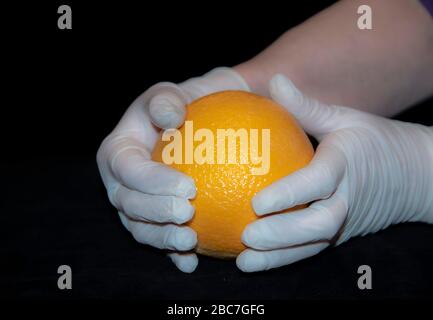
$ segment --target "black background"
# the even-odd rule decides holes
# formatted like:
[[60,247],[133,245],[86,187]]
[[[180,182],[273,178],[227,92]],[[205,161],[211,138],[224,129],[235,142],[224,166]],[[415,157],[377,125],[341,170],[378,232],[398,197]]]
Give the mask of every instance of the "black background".
[[[21,2],[13,6],[2,5],[3,72],[2,135],[0,222],[7,239],[0,244],[1,255],[0,298],[50,299],[97,298],[196,299],[391,298],[433,298],[433,228],[420,224],[408,224],[392,227],[376,234],[357,239],[290,266],[258,274],[242,274],[232,261],[222,261],[201,257],[197,271],[189,275],[177,271],[164,253],[138,244],[119,223],[115,209],[110,206],[97,171],[95,156],[99,144],[115,125],[129,104],[150,85],[160,81],[178,82],[203,73],[217,66],[232,66],[250,58],[268,45],[286,30],[324,8],[334,1],[309,1],[283,5],[275,1],[237,4],[220,2],[180,4],[136,2],[96,3],[68,1],[73,13],[73,30],[57,30],[57,7],[64,2],[30,3]],[[397,118],[432,125],[432,117],[427,114],[433,103],[431,99]],[[71,265],[73,272],[73,289],[68,291],[57,290],[57,267],[63,264]],[[357,288],[357,267],[365,263],[373,268],[373,290],[362,291]]]

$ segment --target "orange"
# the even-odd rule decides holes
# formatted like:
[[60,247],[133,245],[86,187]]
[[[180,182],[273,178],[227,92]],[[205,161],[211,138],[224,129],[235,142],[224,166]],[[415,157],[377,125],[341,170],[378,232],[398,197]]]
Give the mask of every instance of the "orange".
[[[172,163],[171,166],[192,177],[196,181],[197,195],[192,204],[195,208],[195,215],[187,224],[197,232],[198,242],[196,249],[198,253],[221,258],[230,258],[235,257],[246,248],[241,241],[241,236],[246,225],[259,218],[252,209],[251,200],[256,193],[273,182],[307,165],[313,156],[314,151],[308,138],[293,116],[284,108],[270,99],[254,94],[242,91],[222,91],[201,98],[188,105],[186,121],[192,121],[194,133],[203,128],[208,129],[217,137],[217,129],[246,129],[251,136],[251,129],[258,129],[258,151],[264,151],[259,147],[266,139],[259,133],[269,128],[269,170],[264,174],[252,174],[252,169],[259,166],[246,160],[253,145],[248,143],[248,154],[241,146],[240,138],[236,140],[236,145],[225,143],[226,158],[224,163],[215,161],[201,164],[196,161],[187,164],[185,150],[187,142],[173,139],[166,141],[158,140],[152,155],[153,160],[163,162],[163,150],[169,143],[178,145],[184,152],[181,163]],[[228,159],[230,152],[236,152],[236,163],[229,163]],[[184,124],[179,130],[184,140],[186,135]],[[204,140],[193,141],[194,150]],[[213,151],[216,160],[217,147]]]

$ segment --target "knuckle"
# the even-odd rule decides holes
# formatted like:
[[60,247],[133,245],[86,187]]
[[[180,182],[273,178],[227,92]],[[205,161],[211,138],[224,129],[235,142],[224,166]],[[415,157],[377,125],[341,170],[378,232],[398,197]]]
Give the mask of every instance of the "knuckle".
[[170,215],[174,213],[176,209],[177,205],[177,199],[174,197],[169,197],[168,200],[164,200],[167,202],[169,202],[164,206],[167,212],[167,214],[171,214]]
[[321,160],[315,160],[315,168],[313,176],[315,177],[313,182],[317,181],[321,181],[325,182],[321,184],[322,188],[321,193],[324,194],[325,198],[329,197],[335,190],[337,183],[337,176],[334,170],[330,164],[325,161]]
[[123,211],[124,208],[121,201],[119,201],[119,194],[118,196],[119,190],[119,186],[109,185],[107,187],[107,195],[110,202],[113,206],[122,211]]
[[314,209],[318,215],[321,214],[321,219],[318,221],[317,230],[320,230],[320,236],[318,240],[322,240],[331,241],[333,240],[340,229],[344,220],[337,212],[339,210],[334,206],[322,205],[315,205]]
[[128,215],[134,218],[135,219],[140,219],[141,217],[140,211],[141,205],[140,199],[134,191],[125,191],[127,192],[122,192],[122,194],[117,193],[117,199],[120,207],[122,207],[123,211]]
[[96,159],[98,166],[98,167],[102,167],[103,163],[107,161],[107,152],[106,152],[108,141],[112,140],[111,139],[111,135],[109,135],[102,141],[97,151],[96,155]]
[[325,220],[323,225],[324,233],[324,237],[327,241],[331,241],[332,239],[338,231],[340,227],[340,223],[337,218],[335,214],[333,214],[329,208],[326,207],[322,209],[325,211],[323,213],[325,217]]
[[162,237],[162,247],[167,248],[175,248],[176,246],[176,229],[172,226],[166,226],[164,229]]

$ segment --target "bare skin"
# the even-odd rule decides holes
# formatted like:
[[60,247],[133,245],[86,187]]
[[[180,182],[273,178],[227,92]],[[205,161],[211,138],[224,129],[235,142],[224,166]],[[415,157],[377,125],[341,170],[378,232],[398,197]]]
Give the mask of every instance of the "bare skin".
[[[276,73],[283,73],[293,81],[304,93],[328,104],[349,105],[355,108],[383,116],[392,116],[433,94],[433,19],[418,0],[343,0],[314,16],[300,25],[288,31],[265,50],[252,59],[234,67],[244,78],[254,91],[268,96],[267,88],[269,80]],[[372,8],[373,18],[373,30],[360,30],[357,26],[358,13],[357,8],[363,4],[367,4]]]

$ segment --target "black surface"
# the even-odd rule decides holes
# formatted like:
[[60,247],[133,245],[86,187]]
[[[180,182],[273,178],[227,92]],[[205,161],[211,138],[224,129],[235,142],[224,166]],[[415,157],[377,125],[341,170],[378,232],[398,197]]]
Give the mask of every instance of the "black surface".
[[[376,234],[354,239],[338,247],[327,250],[317,256],[277,270],[255,274],[244,274],[237,269],[233,261],[223,261],[202,257],[198,268],[194,274],[184,274],[177,270],[165,254],[136,243],[121,225],[116,212],[107,201],[94,161],[86,159],[52,158],[24,161],[16,164],[2,165],[1,170],[6,173],[3,185],[8,187],[1,190],[12,211],[0,216],[1,226],[8,222],[10,213],[21,215],[9,229],[9,241],[20,244],[19,249],[14,245],[1,248],[1,256],[7,261],[17,261],[13,268],[2,272],[1,278],[9,280],[15,286],[12,292],[2,292],[3,296],[54,298],[84,297],[89,298],[139,298],[190,299],[207,298],[218,299],[231,298],[281,299],[290,298],[372,298],[397,297],[401,298],[432,297],[433,279],[432,275],[433,261],[432,249],[433,227],[421,224],[409,224],[396,226]],[[68,292],[57,290],[57,267],[63,264],[70,265],[73,271],[73,289]],[[371,266],[373,273],[373,290],[363,292],[357,288],[357,267],[364,264]],[[22,193],[15,192],[24,186],[33,191]]]
[[[197,271],[191,275],[180,273],[162,252],[137,244],[121,225],[114,208],[109,204],[96,167],[95,156],[99,143],[114,126],[130,102],[151,84],[163,80],[179,81],[204,72],[218,65],[233,65],[250,57],[261,50],[285,30],[316,12],[333,1],[313,2],[284,9],[277,5],[250,5],[246,9],[220,3],[210,10],[204,9],[199,14],[176,7],[164,12],[164,7],[150,7],[146,4],[86,4],[73,2],[73,30],[69,34],[56,29],[58,2],[32,5],[3,10],[2,14],[9,17],[4,40],[8,45],[4,47],[8,81],[13,86],[4,93],[12,98],[2,109],[2,156],[0,160],[0,224],[6,237],[0,244],[0,298],[49,298],[60,299],[83,298],[154,298],[175,299],[210,298],[214,299],[237,298],[280,299],[299,298],[433,298],[433,226],[418,224],[399,225],[373,235],[354,239],[345,244],[293,265],[258,274],[243,274],[230,262],[201,257]],[[364,263],[373,268],[373,290],[363,292],[357,288],[357,267]],[[431,100],[398,118],[433,125],[428,111],[433,105]],[[71,265],[73,272],[73,289],[68,291],[57,290],[57,267],[63,264]]]

